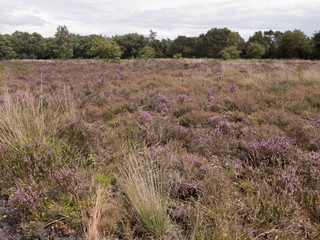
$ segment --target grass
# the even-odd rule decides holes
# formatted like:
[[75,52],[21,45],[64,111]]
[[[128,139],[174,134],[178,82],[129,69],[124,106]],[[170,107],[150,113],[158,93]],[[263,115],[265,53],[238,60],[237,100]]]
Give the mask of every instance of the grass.
[[0,192],[9,196],[9,203],[19,214],[20,225],[31,240],[44,229],[64,230],[64,235],[77,234],[88,239],[260,239],[264,238],[275,239],[318,239],[320,230],[319,180],[320,158],[320,114],[319,110],[320,74],[320,61],[244,60],[221,61],[206,59],[162,60],[152,61],[127,60],[113,63],[95,60],[45,61],[1,61],[0,104]]
[[168,201],[163,193],[161,184],[160,173],[154,169],[154,162],[150,158],[145,159],[141,158],[138,159],[134,156],[130,156],[128,160],[125,163],[122,182],[124,186],[127,198],[137,217],[137,220],[145,231],[152,236],[158,237],[162,236],[170,231],[171,226],[169,218],[167,214],[168,208]]

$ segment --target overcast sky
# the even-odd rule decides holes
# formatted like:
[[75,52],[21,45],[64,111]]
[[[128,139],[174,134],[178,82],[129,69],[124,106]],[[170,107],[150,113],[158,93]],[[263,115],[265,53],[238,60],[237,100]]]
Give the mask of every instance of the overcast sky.
[[258,30],[277,30],[281,31],[299,29],[311,36],[316,31],[320,31],[320,0],[202,0],[94,0],[0,0],[0,34],[12,33],[16,30],[39,33],[45,37],[53,36],[58,25],[66,25],[70,32],[82,35],[101,34],[110,37],[116,34],[120,35],[135,32],[147,35],[150,29],[158,33],[158,39],[165,38],[173,39],[179,35],[196,36],[214,27],[226,27],[234,31],[238,31],[242,37],[246,39]]

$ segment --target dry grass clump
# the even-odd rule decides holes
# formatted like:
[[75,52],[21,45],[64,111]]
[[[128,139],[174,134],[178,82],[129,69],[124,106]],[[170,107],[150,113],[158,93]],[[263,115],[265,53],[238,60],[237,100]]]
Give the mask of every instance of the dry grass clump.
[[160,175],[160,173],[156,171],[154,164],[156,163],[149,158],[138,158],[132,155],[131,155],[124,165],[122,183],[128,200],[136,215],[137,220],[142,227],[146,232],[148,234],[155,237],[159,237],[169,232],[172,228],[167,212],[168,208],[168,198],[162,190]]
[[88,209],[82,209],[82,218],[83,224],[85,228],[85,239],[90,240],[102,240],[107,238],[105,237],[111,237],[117,232],[119,223],[121,220],[121,206],[117,203],[115,201],[104,186],[99,185],[94,187],[95,191],[95,195],[92,200],[93,202],[92,206]]

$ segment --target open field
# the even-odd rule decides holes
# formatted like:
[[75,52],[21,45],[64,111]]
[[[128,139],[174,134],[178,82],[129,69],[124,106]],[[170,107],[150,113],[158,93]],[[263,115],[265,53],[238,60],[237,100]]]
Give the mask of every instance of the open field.
[[[313,239],[320,239],[320,62],[295,60],[242,60],[228,61],[189,59],[147,61],[129,60],[113,63],[95,60],[53,61],[0,61],[0,193],[16,211],[22,231],[31,239],[46,231],[46,235],[81,236],[86,239]],[[2,225],[11,218],[10,214],[0,210]]]

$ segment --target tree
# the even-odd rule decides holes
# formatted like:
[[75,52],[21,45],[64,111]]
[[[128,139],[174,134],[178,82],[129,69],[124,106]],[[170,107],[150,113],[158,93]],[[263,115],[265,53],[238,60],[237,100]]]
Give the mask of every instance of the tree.
[[42,43],[42,47],[41,54],[40,58],[43,59],[51,59],[56,58],[55,51],[53,51],[57,48],[56,46],[56,42],[55,38],[51,37],[49,38],[43,38]]
[[311,44],[310,40],[302,31],[298,30],[293,30],[295,31],[285,31],[281,37],[279,44],[278,53],[280,58],[309,58],[311,54]]
[[72,37],[69,32],[66,26],[61,26],[59,25],[55,34],[56,42],[56,47],[55,52],[58,57],[62,59],[67,59],[72,57],[73,55]]
[[275,58],[279,57],[278,51],[280,40],[283,34],[282,32],[278,31],[269,30],[264,32],[264,37],[266,45],[265,44],[266,51],[263,57],[266,58]]
[[110,59],[119,60],[122,54],[120,46],[114,41],[106,39],[101,36],[95,36],[93,39],[92,43],[91,52],[93,57],[96,57],[104,59]]
[[320,31],[315,33],[314,32],[312,39],[312,57],[315,58],[320,59]]
[[148,59],[155,58],[156,54],[155,49],[150,46],[146,45],[144,48],[143,47],[139,53],[139,58],[144,59]]
[[156,41],[157,32],[154,31],[150,29],[149,32],[148,39],[150,43],[151,43]]
[[214,28],[210,30],[205,34],[201,34],[198,41],[197,46],[197,51],[198,57],[202,57],[219,58],[220,56],[220,52],[226,48],[228,47],[235,46],[239,49],[243,48],[244,41],[237,32],[233,32],[227,28]]
[[240,51],[238,50],[236,46],[229,46],[231,47],[227,47],[221,51],[220,51],[219,55],[225,60],[230,59],[238,59],[240,55]]
[[246,57],[249,58],[261,58],[265,52],[265,47],[261,44],[257,42],[250,42],[246,49]]
[[40,34],[36,33],[30,34],[27,32],[15,31],[10,38],[10,41],[14,50],[17,54],[16,57],[20,59],[34,59],[41,58],[43,47],[43,38]]
[[196,38],[192,37],[180,36],[178,36],[172,43],[169,48],[169,56],[171,57],[175,55],[176,54],[181,53],[183,58],[184,57],[187,58],[191,58],[196,55]]
[[16,57],[16,54],[12,47],[10,42],[7,37],[8,36],[4,36],[0,35],[0,60],[5,60],[12,59]]
[[142,48],[149,43],[149,39],[146,37],[142,35],[140,35],[136,33],[129,33],[131,34],[126,34],[122,36],[116,36],[112,38],[121,48],[122,53],[123,51],[122,57],[127,59],[130,58],[137,58]]

